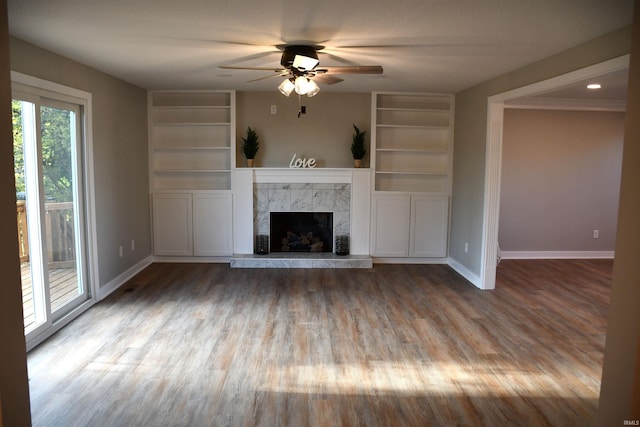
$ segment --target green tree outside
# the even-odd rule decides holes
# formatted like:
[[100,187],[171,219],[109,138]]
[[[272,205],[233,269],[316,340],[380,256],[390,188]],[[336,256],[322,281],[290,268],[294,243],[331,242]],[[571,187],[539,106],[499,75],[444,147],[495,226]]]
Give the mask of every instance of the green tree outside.
[[[41,124],[43,175],[43,183],[45,196],[47,200],[59,202],[68,202],[73,201],[72,181],[72,156],[70,143],[71,127],[70,112],[56,108],[42,107],[40,112]],[[21,101],[12,100],[13,141],[14,155],[14,169],[16,188],[18,193],[27,191],[25,181],[22,111]]]

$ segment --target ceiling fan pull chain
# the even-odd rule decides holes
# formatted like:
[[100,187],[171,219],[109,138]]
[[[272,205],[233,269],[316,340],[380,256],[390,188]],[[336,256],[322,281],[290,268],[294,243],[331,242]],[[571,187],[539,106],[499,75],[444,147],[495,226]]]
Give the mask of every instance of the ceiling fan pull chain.
[[299,108],[298,112],[297,117],[300,118],[302,114],[306,114],[306,106],[301,105],[301,96],[302,95],[298,94],[298,98]]

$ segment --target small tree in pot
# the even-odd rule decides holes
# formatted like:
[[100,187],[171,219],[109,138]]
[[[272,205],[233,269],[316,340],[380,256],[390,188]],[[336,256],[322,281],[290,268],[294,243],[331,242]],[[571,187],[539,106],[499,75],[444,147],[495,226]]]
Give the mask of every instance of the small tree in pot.
[[247,161],[247,167],[253,167],[254,163],[254,159],[260,147],[259,138],[256,132],[252,128],[248,127],[247,130],[247,136],[244,138],[242,138],[243,143],[242,148],[244,154]]
[[353,125],[355,132],[353,136],[353,141],[351,145],[351,150],[354,160],[354,166],[357,168],[361,167],[362,163],[362,160],[366,154],[365,137],[367,131],[361,131],[355,124]]

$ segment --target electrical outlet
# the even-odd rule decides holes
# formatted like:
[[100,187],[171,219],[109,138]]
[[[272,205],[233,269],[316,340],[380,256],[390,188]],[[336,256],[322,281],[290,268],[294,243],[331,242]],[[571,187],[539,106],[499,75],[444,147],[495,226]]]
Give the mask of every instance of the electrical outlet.
[[131,251],[134,251],[135,249],[135,240],[132,239],[131,242]]
[[464,252],[467,253],[468,253],[469,249],[469,245],[468,242],[465,242],[464,247]]
[[593,230],[593,237],[594,239],[598,239],[599,237],[599,230],[595,229],[597,230]]
[[277,106],[275,104],[270,106],[270,113],[273,115],[277,114]]
[[123,247],[121,244],[119,247],[119,256],[122,257],[123,257],[124,253],[123,251]]

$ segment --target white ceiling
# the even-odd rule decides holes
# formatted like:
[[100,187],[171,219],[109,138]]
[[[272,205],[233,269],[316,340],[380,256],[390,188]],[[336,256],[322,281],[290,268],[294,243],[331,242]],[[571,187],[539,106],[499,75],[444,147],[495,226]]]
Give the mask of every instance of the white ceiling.
[[116,76],[146,89],[232,89],[254,91],[275,90],[280,78],[247,83],[251,79],[267,76],[269,72],[222,70],[219,65],[279,67],[280,53],[275,46],[285,43],[309,42],[326,46],[320,57],[321,65],[383,65],[383,75],[346,75],[342,83],[321,87],[322,91],[367,92],[374,90],[456,92],[562,51],[632,23],[632,0],[270,0],[8,0],[9,26],[12,35]]

